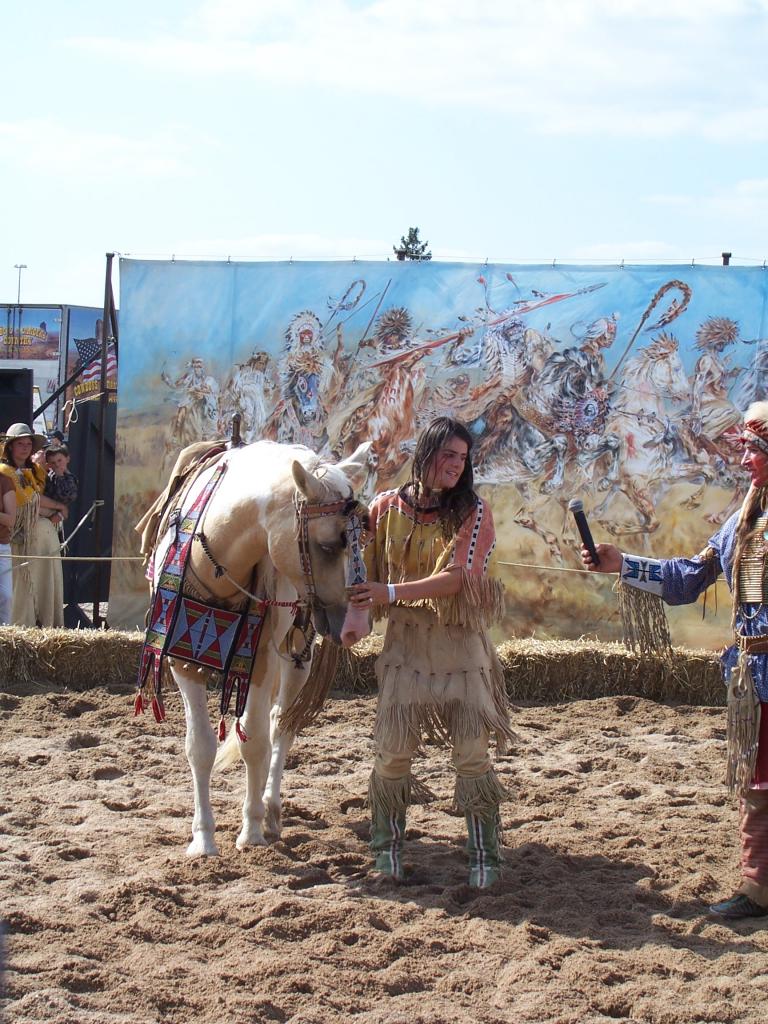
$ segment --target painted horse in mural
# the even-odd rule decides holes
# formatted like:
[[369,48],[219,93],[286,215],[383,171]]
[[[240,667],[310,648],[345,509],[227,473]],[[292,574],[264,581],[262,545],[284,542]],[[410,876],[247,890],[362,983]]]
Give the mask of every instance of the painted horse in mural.
[[[279,837],[281,808],[280,787],[285,760],[298,727],[287,722],[297,701],[303,699],[315,667],[309,663],[340,643],[349,646],[368,632],[368,617],[347,606],[350,562],[360,564],[359,535],[365,510],[352,496],[367,473],[368,444],[337,465],[328,464],[306,447],[262,441],[242,447],[221,446],[201,460],[196,457],[172,499],[163,501],[148,567],[154,601],[142,656],[142,678],[161,680],[160,668],[166,663],[182,696],[186,720],[186,750],[194,785],[194,815],[188,855],[217,855],[210,792],[211,770],[242,758],[246,767],[246,790],[237,848],[242,849]],[[227,629],[241,631],[257,626],[248,638],[245,676],[237,681],[236,725],[217,752],[217,733],[210,720],[204,675],[213,643],[223,648]],[[218,739],[224,739],[226,688],[231,677],[226,672]],[[136,713],[149,705],[149,693],[139,691]],[[309,614],[318,633],[325,638],[317,655]],[[159,721],[165,713],[156,692],[151,703]],[[174,585],[182,613],[170,613]],[[154,662],[150,639],[165,631],[156,645]],[[184,556],[175,559],[176,544]]]
[[[621,439],[619,470],[602,502],[591,513],[611,535],[650,534],[659,528],[660,524],[654,503],[671,484],[686,482],[695,485],[696,489],[683,503],[689,508],[697,507],[705,486],[713,481],[714,473],[705,454],[697,452],[683,413],[690,402],[691,386],[679,355],[677,338],[665,331],[626,363],[616,401],[609,418],[609,430]],[[633,521],[618,521],[607,513],[612,500],[618,494],[624,494],[639,517]]]
[[265,436],[281,443],[305,445],[319,451],[324,450],[327,444],[327,437],[325,421],[326,414],[321,395],[326,374],[324,365],[317,353],[311,352],[304,355],[285,369],[281,376],[281,398],[265,424]]

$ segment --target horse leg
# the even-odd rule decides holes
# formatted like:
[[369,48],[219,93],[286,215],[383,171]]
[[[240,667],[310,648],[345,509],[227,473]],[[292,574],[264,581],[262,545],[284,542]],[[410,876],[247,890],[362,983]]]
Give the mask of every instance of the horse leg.
[[553,470],[540,486],[540,493],[547,495],[559,490],[563,483],[565,468],[565,461],[568,444],[567,438],[560,436],[556,436],[550,439],[551,451],[550,459],[554,454],[555,461],[555,465]]
[[[247,740],[239,742],[240,755],[246,766],[246,789],[242,812],[242,827],[236,842],[237,849],[242,850],[250,846],[265,845],[264,826],[265,809],[264,796],[271,758],[270,727],[270,713],[278,672],[278,656],[275,643],[277,636],[268,637],[265,632],[262,638],[252,675],[248,698],[241,724]],[[279,619],[284,617],[278,613],[274,618]]]
[[627,496],[641,518],[640,522],[632,523],[616,523],[600,520],[602,526],[613,536],[648,534],[655,532],[661,525],[656,513],[655,507],[648,488],[636,480],[625,477],[621,489]]
[[182,668],[175,663],[170,669],[182,696],[186,721],[186,733],[185,748],[193,779],[194,795],[194,815],[192,825],[192,841],[186,850],[187,856],[216,856],[219,852],[214,839],[215,822],[210,800],[210,778],[216,753],[217,743],[216,735],[209,718],[205,685],[200,682],[196,671]]
[[270,717],[271,761],[264,795],[265,805],[265,817],[264,834],[270,840],[279,839],[281,831],[281,810],[282,806],[281,787],[286,758],[295,738],[295,733],[281,731],[279,721],[282,712],[288,708],[301,690],[308,678],[311,663],[298,667],[291,661],[280,663],[280,689],[278,697],[271,710]]

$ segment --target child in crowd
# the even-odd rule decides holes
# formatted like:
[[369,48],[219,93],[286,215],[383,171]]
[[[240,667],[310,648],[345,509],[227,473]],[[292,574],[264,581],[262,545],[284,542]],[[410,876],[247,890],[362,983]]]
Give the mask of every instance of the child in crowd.
[[[78,480],[69,470],[70,455],[67,447],[63,444],[49,446],[45,451],[45,459],[47,474],[44,494],[48,497],[69,507],[76,500],[78,492]],[[54,525],[60,524],[67,515],[57,511],[51,518]]]

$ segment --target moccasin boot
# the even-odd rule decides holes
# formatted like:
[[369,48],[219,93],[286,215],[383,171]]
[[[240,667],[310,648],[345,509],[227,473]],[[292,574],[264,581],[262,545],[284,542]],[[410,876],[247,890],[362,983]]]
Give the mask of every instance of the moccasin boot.
[[483,817],[474,813],[469,813],[465,816],[468,836],[467,848],[469,859],[469,885],[481,889],[488,888],[500,878],[501,869],[499,816],[497,810],[489,817]]
[[709,906],[708,910],[712,914],[725,919],[734,920],[755,917],[762,917],[768,915],[768,908],[755,903],[750,897],[743,893],[736,893],[731,898]]
[[372,813],[371,824],[371,840],[370,847],[374,857],[375,871],[401,882],[404,877],[401,858],[401,853],[406,821],[405,811],[390,811],[379,809]]

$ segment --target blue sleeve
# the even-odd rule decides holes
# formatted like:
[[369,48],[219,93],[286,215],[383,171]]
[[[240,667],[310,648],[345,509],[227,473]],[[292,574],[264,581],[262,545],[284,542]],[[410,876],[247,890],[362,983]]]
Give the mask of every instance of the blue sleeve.
[[662,596],[664,601],[671,605],[679,605],[694,602],[724,571],[730,587],[730,571],[734,541],[738,517],[738,513],[730,517],[720,530],[708,540],[705,552],[692,558],[675,558],[662,560]]
[[662,597],[666,604],[680,605],[694,602],[720,575],[722,568],[718,554],[710,558],[703,558],[699,556],[692,558],[677,558],[661,560],[662,590]]

